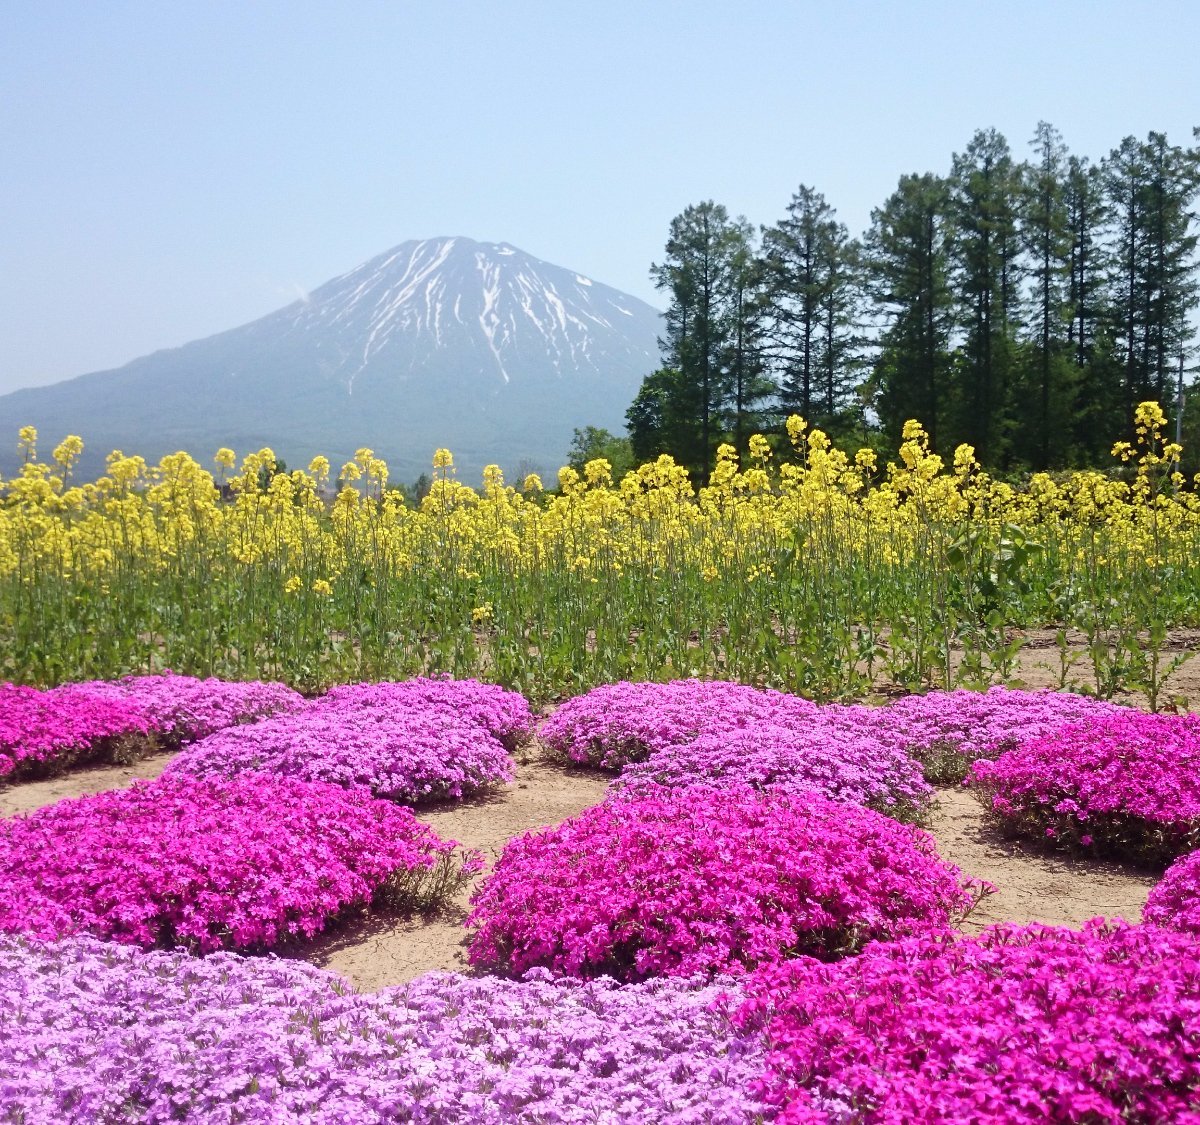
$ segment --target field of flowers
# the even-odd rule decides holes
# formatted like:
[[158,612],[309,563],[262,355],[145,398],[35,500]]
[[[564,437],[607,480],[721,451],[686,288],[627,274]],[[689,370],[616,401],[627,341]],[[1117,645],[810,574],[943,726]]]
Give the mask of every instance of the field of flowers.
[[[0,820],[0,1123],[62,1122],[581,1122],[1152,1122],[1200,1122],[1200,825],[1196,719],[1135,710],[1088,697],[995,687],[985,693],[933,691],[873,708],[826,703],[728,682],[613,683],[572,698],[539,721],[521,694],[479,681],[438,678],[344,685],[307,701],[274,683],[228,683],[173,674],[41,689],[3,687],[8,760],[67,770],[102,754],[117,735],[175,752],[163,777]],[[1165,871],[1139,924],[1098,920],[1080,929],[1001,925],[967,937],[955,927],[992,888],[943,860],[922,823],[933,792],[930,775],[962,777],[999,829],[1042,849],[1115,855]],[[504,786],[531,740],[565,769],[598,771],[611,779],[605,799],[564,822],[514,837],[492,861],[439,836],[411,810]],[[469,887],[469,974],[437,972],[373,993],[357,993],[335,974],[298,961],[318,933],[439,908]]]
[[988,477],[965,446],[945,465],[912,422],[895,463],[883,465],[867,449],[849,457],[796,417],[781,448],[754,437],[744,462],[723,446],[710,481],[697,488],[667,456],[613,483],[606,461],[561,471],[551,494],[534,475],[512,486],[491,466],[477,490],[456,479],[448,451],[437,452],[433,489],[415,510],[388,486],[387,466],[367,448],[338,470],[319,457],[307,469],[276,473],[273,452],[217,452],[215,474],[182,453],[152,465],[116,452],[98,482],[74,483],[70,470],[83,444],[71,436],[39,462],[32,428],[21,432],[27,462],[17,477],[0,482],[0,679],[39,686],[171,669],[199,676],[279,680],[310,693],[336,683],[446,673],[504,684],[538,704],[606,683],[701,676],[777,686],[815,699],[853,699],[883,680],[907,690],[985,686],[1014,679],[1024,629],[1049,630],[1058,686],[1078,685],[1103,698],[1139,692],[1154,711],[1169,701],[1168,679],[1187,652],[1169,644],[1169,629],[1200,626],[1200,495],[1176,471],[1178,448],[1162,441],[1162,410],[1148,402],[1138,408],[1136,445],[1116,447],[1113,473],[1038,474],[1018,485]]

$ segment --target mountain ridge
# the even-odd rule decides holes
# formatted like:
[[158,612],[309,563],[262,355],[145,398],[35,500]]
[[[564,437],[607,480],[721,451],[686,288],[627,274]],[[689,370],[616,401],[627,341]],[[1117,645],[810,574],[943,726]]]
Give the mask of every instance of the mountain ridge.
[[[307,296],[246,324],[105,370],[0,396],[0,429],[11,430],[33,423],[49,443],[72,431],[86,441],[81,475],[96,475],[111,447],[153,458],[184,448],[207,465],[218,446],[231,445],[240,454],[268,445],[291,465],[303,464],[319,452],[339,463],[367,444],[391,465],[393,479],[409,480],[428,468],[435,447],[451,448],[465,480],[489,463],[552,472],[564,461],[573,428],[590,424],[618,430],[643,377],[656,366],[661,314],[642,301],[573,270],[542,261],[507,243],[482,243],[458,235],[403,242],[313,289]],[[13,472],[15,456],[0,453],[0,471]]]

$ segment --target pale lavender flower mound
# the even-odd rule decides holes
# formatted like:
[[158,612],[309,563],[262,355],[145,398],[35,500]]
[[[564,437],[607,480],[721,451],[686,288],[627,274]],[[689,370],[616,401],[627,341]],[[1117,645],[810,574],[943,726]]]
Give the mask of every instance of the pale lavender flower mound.
[[113,696],[131,701],[147,715],[156,733],[176,742],[203,738],[219,730],[274,714],[294,712],[305,706],[304,697],[286,685],[278,682],[251,681],[243,682],[180,675],[168,671],[161,675],[133,676],[114,681],[94,681],[81,686],[96,694]]
[[763,724],[792,728],[808,723],[819,711],[816,705],[797,696],[725,681],[702,681],[693,679],[659,683],[622,682],[601,686],[563,703],[540,727],[540,738],[551,750],[570,760],[614,771],[628,763],[641,761],[654,752],[687,742],[705,733],[715,734]]
[[43,944],[0,938],[0,1121],[29,1124],[187,1120],[195,1125],[265,1125],[291,1121],[327,1125],[373,1125],[385,1122],[456,1125],[656,1122],[734,1125],[769,1119],[772,1112],[747,1091],[762,1071],[764,1051],[757,1033],[734,1033],[728,1012],[741,998],[731,981],[706,987],[673,980],[621,988],[608,981],[552,981],[536,971],[520,982],[437,973],[372,995],[356,995],[336,975],[296,962],[217,954],[201,960],[169,953],[145,953],[80,937]]
[[767,788],[815,790],[837,801],[862,805],[904,819],[919,819],[933,791],[923,778],[921,766],[905,752],[875,736],[867,708],[826,705],[795,727],[781,727],[768,722],[703,734],[688,742],[657,749],[642,761],[627,766],[609,788],[616,799],[638,799],[664,787],[745,785],[761,791]]
[[383,692],[366,702],[360,697],[327,698],[298,712],[223,731],[194,745],[172,762],[167,775],[232,776],[249,771],[350,786],[366,786],[378,797],[414,804],[451,798],[459,799],[514,778],[514,764],[503,744],[482,724],[443,705]]
[[352,708],[377,709],[392,713],[405,709],[423,712],[442,710],[480,727],[499,740],[511,751],[517,748],[532,735],[535,721],[526,699],[518,693],[499,686],[470,679],[460,680],[445,678],[416,678],[405,681],[367,682],[337,686],[311,705],[318,712],[328,707],[342,715]]
[[1050,735],[1066,724],[1128,714],[1129,709],[1078,694],[1050,691],[1029,691],[996,686],[982,693],[964,689],[906,696],[869,713],[873,733],[923,762],[930,780],[961,781],[973,760],[995,757],[1018,746],[1022,741]]

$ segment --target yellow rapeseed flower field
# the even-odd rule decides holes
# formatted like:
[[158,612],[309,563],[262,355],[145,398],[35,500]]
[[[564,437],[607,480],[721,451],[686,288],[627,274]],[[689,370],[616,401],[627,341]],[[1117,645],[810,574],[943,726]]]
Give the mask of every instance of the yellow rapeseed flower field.
[[415,509],[387,485],[388,466],[366,447],[341,469],[336,496],[324,493],[330,462],[318,456],[305,471],[277,473],[270,448],[237,460],[229,448],[216,452],[215,475],[181,452],[154,465],[114,451],[100,480],[76,485],[71,475],[84,443],[71,435],[39,462],[32,426],[19,431],[25,465],[0,487],[0,678],[39,683],[164,667],[230,676],[278,676],[310,689],[343,679],[443,671],[496,679],[540,697],[614,679],[706,675],[752,679],[827,698],[857,695],[880,673],[907,687],[994,682],[1012,677],[1015,627],[1075,628],[1088,638],[1095,692],[1142,689],[1160,703],[1165,629],[1200,622],[1200,498],[1175,470],[1180,450],[1162,439],[1165,418],[1156,403],[1138,407],[1135,442],[1113,449],[1121,473],[1036,474],[1020,488],[990,478],[965,445],[945,464],[917,422],[907,424],[896,461],[881,467],[870,449],[850,457],[798,417],[787,420],[790,452],[754,435],[744,462],[730,446],[720,447],[710,481],[698,490],[669,456],[644,464],[615,484],[608,461],[561,469],[553,495],[532,475],[514,489],[489,465],[477,490],[456,479],[450,450],[435,452],[433,488]]

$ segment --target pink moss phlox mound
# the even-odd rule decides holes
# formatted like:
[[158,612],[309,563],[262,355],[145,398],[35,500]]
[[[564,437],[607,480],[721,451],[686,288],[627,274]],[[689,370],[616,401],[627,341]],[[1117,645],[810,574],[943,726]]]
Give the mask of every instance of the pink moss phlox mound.
[[732,981],[706,987],[670,980],[617,989],[611,982],[550,981],[542,974],[520,982],[431,972],[410,984],[369,995],[354,994],[335,976],[302,963],[219,954],[201,960],[171,953],[146,953],[79,937],[43,945],[0,937],[0,1119],[27,1122],[160,1122],[180,1119],[197,1124],[308,1122],[314,1125],[374,1125],[402,1121],[431,1125],[471,1125],[647,1122],[749,1124],[769,1118],[771,1111],[747,1091],[763,1070],[761,1037],[735,1033],[726,1011],[741,998]]
[[223,731],[196,744],[172,762],[168,775],[234,776],[247,770],[349,786],[365,785],[378,797],[414,804],[445,799],[459,799],[514,778],[514,764],[501,742],[480,724],[455,714],[440,704],[429,704],[415,698],[381,696],[368,706],[359,701],[327,700],[298,712]]
[[763,723],[787,728],[809,721],[819,710],[815,704],[796,696],[725,681],[680,680],[666,683],[624,682],[601,686],[565,702],[542,724],[539,734],[546,746],[571,761],[615,771],[628,763],[639,761],[654,752],[692,740],[703,733],[715,733]]
[[156,745],[165,745],[200,738],[226,727],[283,711],[294,711],[304,706],[303,697],[282,683],[230,682],[167,673],[163,675],[128,677],[115,681],[90,681],[65,684],[46,691],[0,683],[0,776],[13,772],[20,764],[44,763],[60,767],[107,752],[111,758],[135,757]]
[[90,690],[88,685],[68,685],[47,691],[0,682],[0,778],[12,773],[19,767],[36,763],[64,762],[93,755],[114,740],[149,737],[153,727],[152,717],[135,701]]
[[373,901],[399,905],[421,904],[453,891],[482,865],[478,855],[463,856],[404,808],[371,798],[367,791],[264,775],[246,774],[227,780],[177,777],[57,803],[27,815],[0,821],[0,931],[47,938],[82,932],[146,947],[179,945],[201,952],[222,949],[264,949],[313,935],[344,908]]
[[406,708],[425,712],[441,709],[453,714],[463,721],[477,725],[502,742],[508,750],[515,750],[532,735],[535,721],[527,701],[522,695],[499,686],[469,679],[457,680],[446,678],[416,678],[408,681],[356,683],[335,687],[312,705],[317,711],[327,706],[343,714],[353,707],[383,710],[394,713]]
[[695,787],[631,801],[607,801],[558,826],[512,840],[472,899],[470,963],[516,974],[538,964],[571,976],[611,975],[623,980],[739,971],[795,953],[834,957],[853,952],[869,940],[941,929],[972,906],[975,898],[957,869],[940,861],[929,834],[866,809],[832,802],[818,794]]
[[872,733],[867,708],[828,705],[798,728],[780,727],[765,723],[702,735],[686,743],[656,750],[644,760],[627,766],[610,787],[614,798],[633,799],[654,791],[655,787],[680,788],[690,785],[746,785],[759,790],[770,787],[815,790],[835,800],[863,805],[902,819],[919,818],[933,791],[923,778],[920,764],[901,750],[887,745]]
[[1162,863],[1200,844],[1200,716],[1149,714],[1130,710],[1059,728],[1051,734],[1025,742],[991,762],[977,762],[972,768],[972,781],[983,804],[1007,831],[1060,845],[1151,863]]
[[257,681],[239,682],[208,678],[202,679],[168,672],[161,675],[133,676],[110,682],[96,681],[80,686],[97,693],[130,700],[149,716],[155,732],[174,742],[188,741],[203,738],[219,730],[274,714],[293,712],[305,706],[304,697],[283,683]]
[[829,966],[811,961],[769,966],[746,983],[753,997],[736,1017],[747,1029],[765,1024],[769,1053],[767,1081],[755,1089],[784,1110],[778,1119],[788,1125],[909,1123],[1117,1122],[1200,1122],[1200,946],[1184,936],[1150,928],[1090,924],[1083,932],[1043,927],[994,927],[977,938],[930,938],[872,945],[859,956]]
[[1200,850],[1182,856],[1169,867],[1160,881],[1151,891],[1143,914],[1143,920],[1147,923],[1200,936]]
[[1127,709],[1078,694],[1049,691],[1028,691],[997,686],[982,692],[959,690],[906,696],[872,712],[877,734],[924,762],[930,781],[961,781],[975,758],[992,758],[1017,746],[1023,740],[1051,734],[1067,723],[1125,714]]

